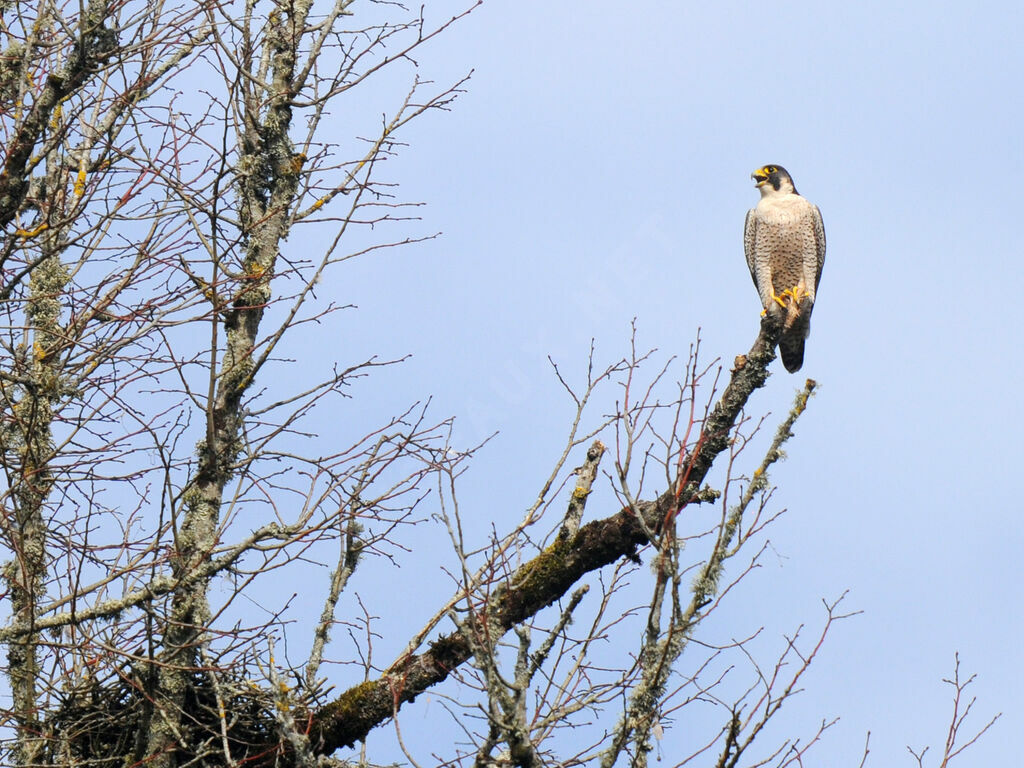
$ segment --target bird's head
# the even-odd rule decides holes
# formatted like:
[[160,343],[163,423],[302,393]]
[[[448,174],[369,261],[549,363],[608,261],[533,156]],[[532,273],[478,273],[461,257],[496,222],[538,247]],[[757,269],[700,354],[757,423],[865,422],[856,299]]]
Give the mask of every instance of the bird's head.
[[751,175],[755,182],[756,187],[761,191],[762,196],[779,192],[796,194],[796,189],[788,172],[782,166],[769,164],[755,170]]

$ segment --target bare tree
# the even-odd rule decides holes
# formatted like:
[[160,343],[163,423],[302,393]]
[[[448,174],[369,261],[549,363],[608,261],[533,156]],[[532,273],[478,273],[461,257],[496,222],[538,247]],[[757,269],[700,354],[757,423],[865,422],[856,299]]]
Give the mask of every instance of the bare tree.
[[[960,658],[956,653],[953,678],[942,681],[954,688],[952,712],[945,739],[941,756],[937,758],[939,768],[946,768],[956,758],[981,738],[995,723],[1001,716],[1001,712],[992,717],[982,727],[973,727],[967,735],[963,733],[968,718],[977,700],[972,697],[968,702],[965,691],[975,680],[975,676],[971,675],[966,680],[961,679]],[[917,768],[923,768],[927,764],[926,757],[929,747],[916,750],[908,746],[908,751],[916,761]]]
[[[320,281],[346,260],[417,241],[400,224],[414,214],[381,172],[411,120],[450,107],[466,80],[439,87],[419,77],[416,53],[470,11],[437,22],[395,4],[300,0],[180,3],[85,0],[81,4],[0,2],[2,309],[0,372],[4,618],[0,639],[7,648],[4,759],[17,765],[318,765],[389,721],[403,750],[399,710],[429,688],[441,695],[464,739],[430,756],[435,762],[492,765],[646,764],[662,733],[686,706],[712,707],[720,722],[674,764],[796,765],[831,723],[751,754],[767,723],[792,694],[833,624],[849,615],[838,600],[827,603],[821,631],[806,644],[799,628],[769,665],[757,660],[748,637],[723,643],[696,637],[703,622],[756,566],[774,516],[769,475],[816,385],[809,380],[759,461],[743,454],[763,425],[743,413],[750,397],[765,382],[778,331],[767,320],[730,372],[702,363],[695,347],[674,384],[673,363],[637,349],[605,367],[593,359],[582,386],[553,369],[577,409],[560,457],[518,523],[482,542],[464,536],[456,483],[474,449],[453,445],[450,422],[419,404],[356,433],[316,425],[356,379],[394,361],[371,358],[326,366],[289,362],[296,328],[329,321],[340,309]],[[450,536],[453,591],[389,664],[374,659],[371,614],[339,616],[340,599],[367,553],[401,556],[405,530],[432,520]],[[288,607],[254,598],[271,579],[330,561],[325,601],[313,626],[285,628]],[[406,84],[380,117],[365,105],[385,70]],[[289,666],[273,653],[288,633],[305,633],[309,658]],[[328,680],[322,665],[335,659],[357,661],[358,679]],[[344,626],[363,628],[365,640],[342,649],[331,633]],[[614,501],[595,512],[587,500],[599,486]],[[269,618],[253,619],[243,600],[255,600]],[[610,640],[620,649],[611,663],[601,649]],[[345,136],[327,122],[345,114]],[[365,749],[351,760],[373,763]],[[579,582],[592,573],[600,588]]]

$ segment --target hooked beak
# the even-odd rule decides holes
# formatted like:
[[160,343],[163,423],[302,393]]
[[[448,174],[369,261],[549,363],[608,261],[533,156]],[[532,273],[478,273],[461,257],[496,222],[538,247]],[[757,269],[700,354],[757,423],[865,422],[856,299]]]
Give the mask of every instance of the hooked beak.
[[760,187],[769,181],[769,175],[766,173],[764,167],[756,170],[751,174],[751,178],[756,182],[755,186]]

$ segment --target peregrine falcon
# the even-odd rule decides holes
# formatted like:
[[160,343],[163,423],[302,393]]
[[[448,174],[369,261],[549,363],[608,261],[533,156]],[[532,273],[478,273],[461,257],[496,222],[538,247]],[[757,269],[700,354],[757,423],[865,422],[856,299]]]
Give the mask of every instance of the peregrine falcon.
[[744,238],[746,260],[764,308],[762,315],[770,313],[780,326],[779,350],[785,368],[791,373],[799,370],[803,362],[805,340],[810,332],[810,318],[825,256],[826,242],[822,218],[818,208],[797,193],[790,174],[780,165],[766,165],[751,173],[761,194],[760,202],[746,216]]

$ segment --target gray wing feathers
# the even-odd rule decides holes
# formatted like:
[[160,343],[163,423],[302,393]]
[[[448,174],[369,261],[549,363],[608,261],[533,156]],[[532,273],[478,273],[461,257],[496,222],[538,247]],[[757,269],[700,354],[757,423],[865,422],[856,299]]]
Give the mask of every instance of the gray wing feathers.
[[754,253],[756,237],[757,222],[754,215],[755,211],[751,208],[746,215],[744,233],[744,244],[746,261],[755,285],[759,291]]
[[826,250],[826,238],[821,213],[817,206],[812,205],[812,219],[816,249],[815,258],[815,270],[814,283],[816,291],[822,273]]
[[761,259],[759,264],[757,257],[757,247],[758,221],[755,209],[750,209],[747,214],[745,222],[744,239],[745,254],[747,263],[752,279],[761,299],[763,307],[767,308],[771,305],[770,280],[770,266],[767,259]]

